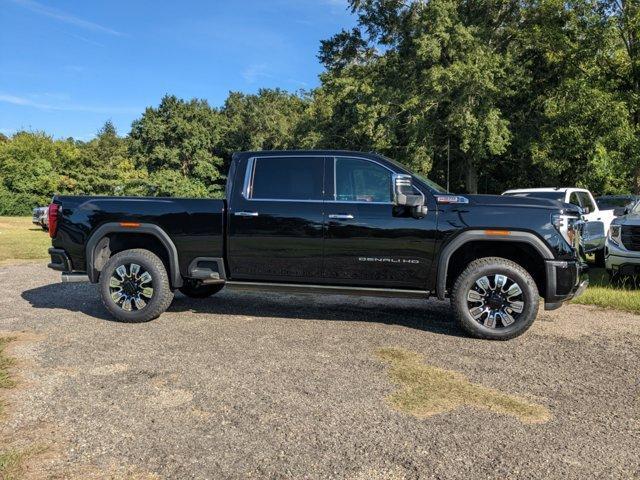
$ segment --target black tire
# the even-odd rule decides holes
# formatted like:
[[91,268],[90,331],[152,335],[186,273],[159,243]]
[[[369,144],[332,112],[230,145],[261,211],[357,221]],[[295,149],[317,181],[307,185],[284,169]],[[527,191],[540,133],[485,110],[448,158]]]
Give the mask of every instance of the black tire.
[[605,253],[604,248],[600,250],[596,251],[594,255],[594,263],[595,267],[602,268],[606,267],[605,266]]
[[[147,322],[160,316],[170,305],[173,299],[173,293],[170,288],[169,280],[165,266],[158,256],[146,249],[132,249],[117,253],[110,258],[102,270],[99,283],[100,292],[103,304],[116,320],[130,323]],[[151,286],[151,295],[147,297],[137,294],[138,300],[143,299],[145,305],[141,308],[137,308],[138,302],[129,302],[130,311],[125,310],[124,303],[117,302],[114,298],[118,293],[111,284],[112,277],[116,279],[121,278],[115,270],[125,265],[125,271],[130,272],[133,264],[140,266],[140,271],[148,272],[152,279],[143,286]],[[121,291],[124,287],[119,287]]]
[[[455,281],[452,291],[451,300],[455,316],[460,325],[467,333],[476,338],[495,340],[509,340],[522,334],[530,328],[537,315],[539,304],[539,294],[535,281],[523,267],[510,260],[498,257],[486,257],[471,262]],[[519,306],[523,311],[510,318],[516,320],[509,325],[498,325],[498,320],[495,327],[486,326],[472,316],[468,296],[477,284],[476,282],[484,277],[491,277],[496,275],[506,276],[512,283],[517,283],[521,293],[518,297],[524,304]],[[481,308],[486,304],[482,303]]]
[[214,284],[208,285],[197,282],[192,282],[186,281],[184,285],[178,289],[179,291],[188,297],[192,298],[201,299],[206,298],[215,294],[222,290],[224,288],[224,284]]

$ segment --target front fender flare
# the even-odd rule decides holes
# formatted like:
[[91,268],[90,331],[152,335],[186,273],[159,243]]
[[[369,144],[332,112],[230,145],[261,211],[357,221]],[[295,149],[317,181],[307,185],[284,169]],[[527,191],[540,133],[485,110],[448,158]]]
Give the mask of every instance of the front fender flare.
[[522,243],[530,244],[545,260],[552,260],[555,258],[552,252],[542,239],[531,233],[518,231],[510,231],[508,235],[501,236],[487,235],[484,230],[467,230],[454,237],[442,250],[439,257],[437,267],[437,271],[436,292],[439,299],[444,300],[446,296],[446,283],[449,263],[452,256],[460,247],[469,242],[474,241],[500,241]]

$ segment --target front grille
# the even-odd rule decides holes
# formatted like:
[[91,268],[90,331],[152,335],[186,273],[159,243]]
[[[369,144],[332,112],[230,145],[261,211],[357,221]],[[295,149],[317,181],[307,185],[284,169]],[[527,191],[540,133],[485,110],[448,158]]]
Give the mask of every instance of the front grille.
[[624,246],[627,250],[636,251],[640,251],[640,226],[633,226],[623,225],[621,232],[621,239]]

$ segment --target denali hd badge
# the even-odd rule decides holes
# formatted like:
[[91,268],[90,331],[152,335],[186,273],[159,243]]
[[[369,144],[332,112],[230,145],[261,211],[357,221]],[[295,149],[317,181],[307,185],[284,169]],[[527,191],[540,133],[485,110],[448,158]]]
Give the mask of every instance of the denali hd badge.
[[357,261],[364,262],[386,263],[407,264],[419,264],[421,260],[415,259],[406,259],[383,257],[359,257]]

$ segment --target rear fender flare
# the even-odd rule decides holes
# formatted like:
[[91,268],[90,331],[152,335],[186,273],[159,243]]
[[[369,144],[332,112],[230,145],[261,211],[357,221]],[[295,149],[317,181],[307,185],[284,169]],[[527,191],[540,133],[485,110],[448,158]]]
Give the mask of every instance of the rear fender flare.
[[487,241],[501,241],[515,243],[525,243],[531,245],[541,256],[544,260],[552,260],[555,258],[552,252],[542,239],[531,233],[518,231],[510,231],[508,235],[501,236],[487,235],[484,230],[468,230],[459,234],[448,243],[442,250],[438,260],[437,269],[437,275],[436,292],[439,299],[444,300],[446,296],[446,284],[449,264],[451,258],[456,251],[465,244],[469,242],[482,240]]
[[98,281],[99,273],[94,267],[96,245],[107,235],[111,233],[126,233],[145,234],[153,236],[158,239],[165,248],[167,252],[169,261],[170,272],[168,272],[172,287],[177,288],[181,287],[183,283],[179,266],[178,253],[174,243],[166,232],[160,226],[153,224],[143,223],[133,228],[120,226],[120,223],[113,222],[104,224],[95,230],[88,239],[86,246],[87,271],[90,281],[95,284]]

